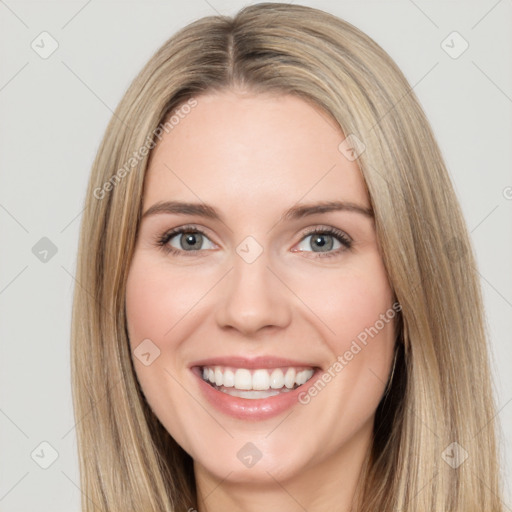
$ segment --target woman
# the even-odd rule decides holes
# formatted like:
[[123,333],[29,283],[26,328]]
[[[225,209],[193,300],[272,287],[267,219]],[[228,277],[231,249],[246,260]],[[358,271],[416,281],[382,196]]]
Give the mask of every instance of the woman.
[[206,17],[182,29],[157,52],[130,86],[110,123],[93,166],[81,232],[73,321],[73,379],[84,509],[139,511],[299,510],[318,511],[502,511],[493,419],[494,412],[480,292],[467,230],[437,144],[416,97],[398,67],[375,42],[348,23],[317,9],[289,4],[259,4],[245,8],[234,17]]

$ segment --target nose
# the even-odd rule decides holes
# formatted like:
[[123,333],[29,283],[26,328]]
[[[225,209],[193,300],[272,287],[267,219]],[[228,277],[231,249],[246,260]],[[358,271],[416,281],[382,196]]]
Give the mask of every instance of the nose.
[[291,321],[292,311],[291,292],[276,274],[275,270],[271,269],[265,251],[261,256],[250,264],[235,253],[233,261],[233,268],[223,280],[223,286],[218,300],[216,312],[216,321],[221,329],[235,329],[246,336],[251,336],[264,329],[286,328]]

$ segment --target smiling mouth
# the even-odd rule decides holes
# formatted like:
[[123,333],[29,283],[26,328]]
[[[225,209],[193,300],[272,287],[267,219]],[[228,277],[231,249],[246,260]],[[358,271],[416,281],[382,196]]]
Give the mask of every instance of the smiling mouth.
[[284,367],[268,369],[252,369],[217,366],[204,366],[199,368],[199,373],[203,380],[218,391],[235,397],[251,399],[262,399],[293,391],[307,382],[312,378],[318,368],[314,367]]

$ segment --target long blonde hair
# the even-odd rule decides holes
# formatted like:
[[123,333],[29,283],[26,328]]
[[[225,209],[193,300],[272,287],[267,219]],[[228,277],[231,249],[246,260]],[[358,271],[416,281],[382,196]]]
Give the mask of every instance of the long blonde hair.
[[384,50],[354,26],[320,10],[298,5],[264,3],[243,8],[235,17],[217,16],[202,18],[179,31],[157,51],[126,91],[108,127],[92,167],[81,227],[72,320],[72,381],[84,511],[161,512],[184,511],[197,507],[192,460],[165,430],[150,409],[136,379],[129,348],[124,305],[126,279],[137,236],[146,171],[151,151],[164,131],[170,131],[183,113],[201,101],[201,94],[236,87],[260,93],[295,94],[324,108],[339,124],[344,134],[354,136],[366,146],[357,160],[369,191],[381,253],[395,294],[402,307],[396,364],[390,385],[376,412],[371,462],[364,476],[361,511],[406,511],[496,512],[502,510],[494,415],[495,410],[482,303],[474,256],[465,223],[442,157],[427,120],[407,80]]

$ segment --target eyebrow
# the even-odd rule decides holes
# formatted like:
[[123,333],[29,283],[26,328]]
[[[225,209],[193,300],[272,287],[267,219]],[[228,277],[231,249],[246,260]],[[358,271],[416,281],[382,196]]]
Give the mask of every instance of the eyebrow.
[[[369,208],[351,202],[341,201],[327,201],[310,204],[303,204],[294,206],[285,211],[281,217],[280,221],[289,220],[296,220],[307,216],[335,211],[345,211],[358,213],[370,218],[374,217],[373,211]],[[142,216],[142,219],[158,214],[166,213],[169,214],[196,215],[214,220],[218,220],[224,223],[224,220],[221,214],[211,206],[205,203],[195,203],[175,201],[164,201],[153,204]]]

